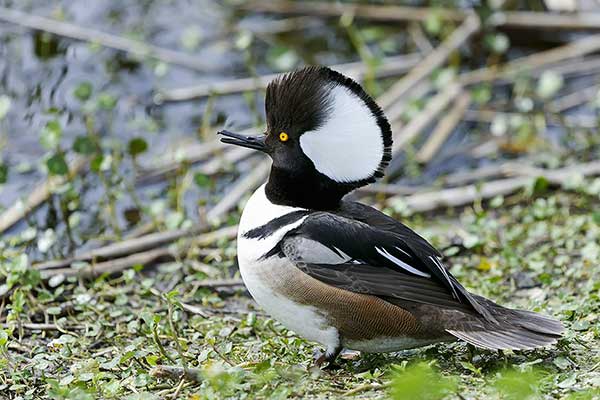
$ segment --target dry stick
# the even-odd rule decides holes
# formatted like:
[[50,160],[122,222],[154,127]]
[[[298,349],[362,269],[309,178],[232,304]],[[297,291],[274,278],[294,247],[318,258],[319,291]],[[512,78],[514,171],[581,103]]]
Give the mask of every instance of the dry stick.
[[228,165],[234,164],[242,160],[247,157],[252,155],[256,155],[256,151],[252,149],[241,147],[232,147],[223,153],[220,157],[218,156],[212,159],[208,162],[198,168],[198,172],[200,172],[206,175],[210,175],[214,174],[218,172]]
[[[50,261],[32,265],[36,268],[41,270],[46,269],[54,269],[68,266],[77,261],[89,261],[100,258],[112,258],[140,252],[141,251],[157,247],[174,241],[184,237],[193,236],[209,229],[205,227],[192,227],[194,228],[172,230],[163,232],[158,232],[111,244],[83,253],[67,259]],[[213,233],[209,232],[198,236],[197,240],[208,239],[212,237]]]
[[[569,61],[557,64],[551,65],[547,68],[560,75],[567,76],[575,75],[579,76],[593,74],[600,72],[600,57],[596,56],[581,60],[577,58]],[[532,75],[538,75],[543,72],[542,68],[532,71]]]
[[[547,123],[572,128],[583,128],[592,129],[598,127],[598,121],[595,116],[583,115],[565,115],[560,120],[549,115]],[[523,117],[529,114],[514,112],[503,112],[491,110],[467,110],[464,115],[463,120],[468,121],[492,124],[495,118],[499,116],[508,119],[514,117]]]
[[[483,166],[472,170],[460,171],[453,173],[442,178],[443,182],[445,186],[456,186],[463,185],[491,178],[502,176],[506,176],[516,170],[509,166],[515,164],[521,166],[526,165],[521,162],[516,163],[511,161],[496,164]],[[515,175],[522,175],[524,174],[518,173]]]
[[560,14],[548,12],[508,11],[504,12],[499,12],[492,15],[487,22],[491,25],[498,27],[534,29],[538,30],[542,29],[553,30],[562,29],[566,30],[595,29],[600,29],[600,13],[588,13]]
[[[225,95],[257,90],[266,88],[269,82],[276,78],[280,74],[269,74],[256,77],[243,78],[224,81],[211,82],[174,89],[165,89],[157,93],[154,100],[158,103],[165,101],[184,101],[208,96],[212,94]],[[383,59],[381,65],[375,69],[375,76],[380,78],[400,74],[415,66],[421,58],[418,53],[388,57]],[[344,64],[334,65],[331,68],[345,74],[353,77],[360,81],[369,68],[362,62],[353,62]]]
[[466,73],[460,76],[461,83],[465,85],[470,85],[500,78],[511,78],[518,74],[528,70],[533,70],[566,60],[567,59],[581,57],[600,50],[600,34],[595,34],[559,47],[537,53],[514,60],[497,69],[488,68],[488,67]]
[[248,192],[257,188],[267,178],[270,168],[270,164],[266,159],[262,159],[258,165],[253,168],[251,172],[244,177],[238,180],[234,185],[212,209],[207,213],[206,217],[209,223],[216,223],[221,219],[223,215],[236,206],[241,198]]
[[415,186],[410,186],[391,183],[372,183],[372,184],[356,189],[356,193],[363,194],[378,194],[411,195],[422,191],[425,189],[423,187]]
[[[457,207],[469,204],[478,199],[488,199],[500,195],[506,195],[514,192],[524,187],[530,183],[532,178],[531,176],[502,179],[485,183],[480,186],[476,185],[469,185],[462,187],[447,189],[416,194],[401,199],[412,210],[416,212],[424,212],[443,207]],[[551,182],[555,184],[561,184],[565,182],[574,174],[580,174],[584,176],[596,175],[600,174],[600,161],[592,161],[592,162],[566,167],[554,170],[539,170],[539,176],[544,176]]]
[[475,33],[480,30],[480,21],[477,15],[471,13],[467,19],[446,38],[436,49],[431,52],[408,73],[381,96],[378,99],[378,104],[387,111],[388,118],[393,121],[397,119],[401,114],[401,110],[397,110],[391,106],[407,95],[415,86],[426,78],[437,68],[443,65],[447,60],[451,53],[455,51],[460,47]]
[[[544,170],[533,166],[523,161],[508,161],[501,163],[485,166],[472,170],[456,172],[452,174],[448,175],[443,178],[443,183],[447,186],[456,186],[463,185],[491,178],[502,176],[504,177],[525,176],[531,177],[544,176],[545,172]],[[552,181],[553,176],[546,178],[553,183],[561,183],[557,181]]]
[[455,128],[461,121],[464,114],[471,101],[470,94],[467,92],[461,92],[458,97],[454,105],[449,111],[439,122],[427,141],[419,151],[416,156],[416,160],[421,163],[427,163],[431,160],[441,147]]
[[[271,35],[279,34],[294,31],[300,31],[316,27],[322,26],[323,22],[320,20],[311,16],[295,16],[297,17],[292,17],[275,20],[264,21],[260,26],[254,26],[250,29],[253,34],[262,35],[266,34]],[[238,24],[238,29],[241,28]],[[236,33],[232,31],[229,33]]]
[[382,21],[426,21],[432,14],[446,20],[457,21],[461,21],[468,17],[466,13],[453,9],[431,8],[424,8],[397,6],[350,4],[346,4],[327,2],[319,2],[313,1],[309,2],[289,1],[251,1],[242,3],[238,7],[249,11],[282,14],[293,14],[308,15],[326,17],[340,17],[343,15],[352,15],[356,18],[368,19]]
[[427,54],[433,50],[434,48],[419,23],[411,23],[408,28],[408,32],[412,40],[421,53]]
[[[41,271],[41,275],[42,279],[49,279],[54,276],[60,275],[71,276],[79,276],[85,278],[91,278],[105,273],[112,274],[136,265],[146,265],[164,257],[174,258],[177,254],[167,247],[162,247],[131,254],[127,256],[107,261],[92,264],[79,269],[67,267],[61,268],[45,269]],[[214,242],[221,239],[233,239],[237,234],[237,226],[229,226],[218,230],[200,235],[193,239],[189,239],[184,247],[196,245],[201,246]],[[69,260],[60,261],[66,265],[70,264]],[[39,265],[34,267],[39,268]]]
[[195,142],[190,143],[186,141],[177,142],[166,151],[163,156],[156,160],[152,160],[150,165],[146,167],[142,161],[143,169],[143,174],[153,171],[159,170],[172,167],[175,164],[179,164],[183,161],[192,163],[201,161],[208,158],[217,151],[224,149],[226,145],[215,138],[213,141],[199,143]]
[[558,114],[570,109],[581,105],[595,98],[600,92],[600,85],[595,85],[579,90],[577,90],[567,95],[558,98],[552,101],[546,105],[547,109],[552,112]]
[[[218,172],[228,165],[237,163],[243,159],[256,153],[254,150],[242,147],[226,146],[219,141],[217,146],[210,145],[213,157],[204,164],[198,167],[197,171],[206,175],[212,175]],[[181,158],[170,163],[166,163],[156,168],[149,168],[142,172],[137,179],[138,183],[145,183],[154,180],[161,179],[177,170],[183,163],[196,163],[206,158],[207,151],[199,148],[197,152],[193,150],[182,154]],[[245,129],[239,132],[241,134],[250,134],[259,130],[259,128],[252,128],[250,129]]]
[[48,18],[32,15],[16,10],[4,8],[0,8],[0,20],[33,29],[47,32],[69,38],[88,42],[97,43],[105,47],[127,52],[142,57],[150,56],[170,64],[174,64],[201,71],[205,71],[208,65],[207,61],[200,58],[183,53],[151,45],[138,41],[103,32]]
[[[404,148],[405,145],[411,141],[429,125],[434,121],[437,117],[458,94],[461,90],[461,86],[454,84],[450,84],[446,89],[439,93],[429,100],[425,108],[418,114],[414,117],[401,129],[395,129],[399,132],[394,140],[392,148],[392,154],[394,155]],[[394,132],[394,123],[392,127]]]
[[139,253],[132,254],[128,256],[108,261],[97,263],[93,263],[82,268],[71,268],[71,267],[47,269],[40,271],[41,278],[45,280],[58,275],[71,276],[78,276],[85,279],[92,278],[106,273],[112,274],[130,267],[134,265],[144,265],[155,261],[160,258],[171,256],[171,252],[167,247],[163,247]]
[[[296,14],[326,17],[340,17],[346,14],[352,15],[356,18],[384,21],[416,21],[425,22],[432,14],[437,15],[443,19],[459,22],[467,18],[467,13],[456,10],[435,8],[422,8],[390,5],[392,6],[348,4],[341,4],[317,2],[293,2],[287,1],[269,2],[262,1],[243,4],[239,7],[252,11],[285,14]],[[557,30],[600,29],[600,13],[593,13],[561,14],[545,12],[508,11],[495,13],[486,23],[497,27],[516,28],[542,29]]]
[[[10,228],[48,199],[51,193],[51,188],[64,183],[64,178],[60,177],[49,177],[32,191],[24,202],[15,204],[0,215],[0,233]],[[86,158],[81,157],[77,157],[69,163],[69,178],[71,178],[79,173],[86,164]]]

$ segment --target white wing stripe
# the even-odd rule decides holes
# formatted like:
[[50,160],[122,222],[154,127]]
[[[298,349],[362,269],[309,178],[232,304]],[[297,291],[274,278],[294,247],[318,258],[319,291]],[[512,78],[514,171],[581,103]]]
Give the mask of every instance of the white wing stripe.
[[395,248],[405,254],[407,257],[412,258],[412,257],[409,253],[405,251],[401,248],[397,246],[395,246]]
[[[446,270],[442,264],[441,263],[438,257],[429,256],[429,257],[440,270],[448,281],[449,282],[451,282]],[[458,295],[453,285],[451,284],[452,291],[454,296],[458,299]]]
[[375,246],[376,251],[380,254],[407,271],[416,275],[428,278],[432,277],[430,274],[423,272],[407,264],[401,260],[394,256],[389,253],[386,249],[382,249]]

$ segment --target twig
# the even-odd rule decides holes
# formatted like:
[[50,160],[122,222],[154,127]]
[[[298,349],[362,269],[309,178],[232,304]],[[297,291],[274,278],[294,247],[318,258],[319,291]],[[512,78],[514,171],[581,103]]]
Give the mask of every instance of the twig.
[[[256,154],[254,150],[246,148],[229,146],[225,148],[221,154],[217,154],[220,149],[218,146],[213,153],[215,156],[205,163],[197,167],[194,171],[207,175],[213,175],[219,172],[229,165],[234,164],[249,156]],[[158,168],[147,169],[141,175],[137,177],[137,183],[147,183],[154,180],[161,179],[176,171],[180,167],[182,163],[195,163],[205,158],[204,151],[202,154],[191,152],[186,154],[179,160],[175,160],[169,164],[165,164]],[[250,133],[254,130],[244,130],[238,133]]]
[[112,274],[136,265],[145,265],[167,256],[172,257],[171,251],[167,248],[158,248],[139,253],[132,254],[128,256],[98,263],[93,263],[82,268],[60,268],[48,269],[40,271],[41,278],[45,280],[49,279],[54,276],[62,275],[67,276],[78,276],[85,279],[92,278],[104,274]]
[[[415,21],[424,22],[433,14],[450,21],[460,22],[467,17],[466,13],[451,9],[410,7],[391,5],[383,5],[341,4],[318,2],[299,2],[281,1],[275,2],[255,1],[240,5],[240,7],[250,11],[283,14],[292,14],[309,15],[325,17],[340,17],[344,15],[352,15],[356,18],[384,21]],[[600,29],[600,13],[591,12],[571,14],[563,14],[544,12],[514,11],[504,11],[493,14],[486,23],[493,26],[507,28],[545,29],[550,30],[583,30]]]
[[476,32],[480,29],[480,22],[479,17],[475,14],[469,14],[468,18],[445,39],[436,49],[431,52],[408,73],[381,96],[378,98],[378,102],[387,112],[388,118],[393,121],[402,113],[390,107],[404,97],[419,83],[432,73],[431,72],[443,65],[451,54],[459,48]]
[[541,30],[541,29],[550,30],[585,30],[600,29],[600,13],[587,12],[583,13],[564,14],[545,12],[511,11],[499,12],[494,14],[488,19],[487,23],[494,26],[513,29],[518,28]]
[[[598,127],[598,121],[596,117],[587,115],[567,115],[563,116],[559,119],[548,114],[546,123],[557,126],[572,127],[593,129]],[[484,123],[492,123],[496,117],[501,116],[505,118],[518,117],[526,117],[531,114],[512,112],[503,112],[492,110],[467,110],[464,115],[463,120],[468,121]]]
[[[217,241],[222,238],[233,238],[237,233],[237,226],[231,226],[198,235],[201,231],[206,229],[200,227],[155,233],[102,247],[69,259],[51,261],[32,265],[35,268],[41,270],[42,277],[46,279],[60,274],[71,275],[77,275],[81,273],[85,276],[96,276],[103,273],[113,273],[136,264],[146,264],[162,257],[173,257],[171,250],[167,247],[152,249],[154,247],[160,246],[184,237],[192,237],[189,244],[204,245]],[[97,263],[81,269],[65,268],[77,261],[89,261],[99,258],[113,258],[125,255],[129,256],[109,261]]]
[[[442,180],[446,186],[458,186],[496,177],[509,175],[508,171],[514,171],[514,169],[510,169],[510,164],[515,164],[515,162],[510,161],[497,164],[488,165],[465,171],[459,171],[446,176]],[[524,164],[519,162],[518,165],[522,167]]]
[[157,378],[166,378],[171,379],[176,381],[182,379],[182,378],[192,382],[199,383],[203,381],[201,374],[201,370],[196,368],[186,368],[175,366],[170,366],[160,365],[155,367],[150,371],[150,375]]
[[565,62],[551,65],[547,67],[543,66],[531,72],[534,77],[544,72],[544,70],[549,69],[558,74],[565,76],[580,76],[593,74],[597,74],[600,70],[600,57],[597,56],[584,59],[579,58],[571,59]]
[[427,141],[416,155],[416,160],[421,163],[428,163],[434,156],[456,127],[460,122],[466,110],[470,103],[470,94],[467,92],[462,92],[459,95],[454,105],[444,117],[439,122]]
[[516,59],[498,68],[490,68],[488,67],[465,73],[460,76],[460,81],[465,85],[470,85],[500,78],[511,78],[523,72],[537,69],[569,59],[581,57],[600,50],[600,34],[595,34],[572,42],[562,46]]
[[239,200],[249,191],[256,189],[267,178],[270,168],[270,163],[264,159],[256,166],[244,177],[239,179],[234,185],[212,209],[208,212],[206,217],[210,224],[215,223],[226,213],[238,204]]
[[425,108],[418,114],[414,117],[401,129],[395,129],[396,135],[392,149],[392,154],[396,154],[403,149],[406,144],[410,142],[430,124],[435,120],[438,116],[457,95],[461,91],[461,87],[455,84],[451,84],[442,91],[429,100]]
[[422,54],[427,54],[433,50],[434,48],[424,32],[420,24],[418,23],[411,23],[408,28],[408,32],[415,45],[419,50]]
[[[34,210],[49,198],[53,187],[57,186],[65,182],[65,178],[61,177],[49,177],[44,181],[31,192],[26,200],[22,203],[18,202],[0,215],[0,234],[17,223],[28,214]],[[69,179],[78,174],[86,164],[86,158],[80,157],[75,157],[69,164]],[[1,7],[0,12],[1,15]]]
[[[223,81],[211,82],[174,89],[165,89],[156,94],[154,101],[157,103],[168,101],[184,101],[208,96],[212,94],[223,95],[232,94],[263,89],[267,86],[269,82],[276,78],[280,74],[270,74],[257,77],[234,79]],[[403,73],[417,64],[420,60],[420,55],[415,53],[384,58],[381,63],[375,70],[375,77],[386,77]],[[350,76],[360,81],[369,68],[362,62],[354,62],[330,66],[331,68]]]
[[[199,143],[195,142],[189,143],[189,140],[176,143],[168,149],[160,159],[154,159],[146,163],[142,163],[142,168],[143,174],[149,173],[151,171],[161,170],[170,168],[175,164],[179,164],[183,161],[193,163],[201,161],[206,159],[216,152],[227,148],[224,144],[217,140]],[[151,165],[146,166],[147,163]]]
[[383,389],[388,387],[391,385],[388,383],[381,384],[377,383],[369,383],[371,384],[366,384],[360,385],[354,388],[343,393],[344,398],[345,397],[352,396],[359,393],[365,391]]
[[[421,212],[431,211],[443,207],[457,207],[469,204],[478,199],[488,199],[500,195],[506,195],[514,192],[524,187],[532,181],[530,176],[502,179],[481,184],[481,186],[475,185],[469,185],[462,187],[447,189],[415,194],[402,199],[412,211]],[[555,184],[562,184],[571,177],[575,173],[585,176],[596,175],[600,174],[600,161],[593,161],[588,163],[575,165],[554,170],[539,170],[539,176],[544,176],[551,182]]]
[[172,394],[171,398],[174,399],[175,399],[179,398],[179,394],[186,380],[183,378],[182,377],[179,383],[176,388],[176,391]]
[[546,105],[547,109],[554,113],[561,113],[565,111],[578,106],[595,98],[600,92],[600,85],[593,85],[573,92],[567,95],[558,98],[550,102]]
[[206,71],[209,67],[209,63],[204,59],[173,50],[167,49],[111,34],[80,26],[70,23],[25,13],[14,9],[0,8],[0,20],[26,27],[32,29],[44,31],[57,35],[87,42],[96,43],[106,47],[134,54],[140,57],[144,57],[149,56],[158,59],[167,63],[174,64],[200,71]]
[[431,17],[432,13],[442,19],[454,21],[461,21],[466,18],[465,13],[454,9],[406,7],[402,6],[365,5],[359,4],[350,4],[310,1],[312,2],[286,1],[251,1],[249,2],[242,2],[239,7],[249,11],[282,14],[293,14],[308,15],[326,17],[340,17],[343,15],[352,15],[357,18],[361,18],[382,21],[424,21]]
[[362,194],[386,194],[405,195],[409,195],[424,191],[423,187],[415,186],[410,186],[390,183],[374,183],[367,186],[362,187],[357,189],[356,192]]

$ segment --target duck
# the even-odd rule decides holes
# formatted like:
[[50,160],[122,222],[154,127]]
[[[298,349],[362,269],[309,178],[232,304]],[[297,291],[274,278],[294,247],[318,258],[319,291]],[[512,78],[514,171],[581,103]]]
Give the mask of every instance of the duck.
[[267,154],[272,161],[269,179],[252,194],[242,211],[237,239],[237,255],[240,274],[248,291],[260,307],[289,330],[325,348],[315,358],[315,365],[322,368],[333,364],[343,349],[374,353],[398,351],[442,342],[463,341],[480,348],[494,350],[528,350],[555,344],[564,332],[563,324],[556,319],[534,312],[503,307],[491,300],[470,292],[453,276],[440,252],[425,239],[403,223],[368,205],[346,199],[350,192],[381,179],[392,157],[392,130],[384,112],[356,81],[325,66],[309,66],[279,76],[268,85],[265,98],[266,130],[262,135],[248,136],[225,130],[219,132],[222,142],[252,149]]

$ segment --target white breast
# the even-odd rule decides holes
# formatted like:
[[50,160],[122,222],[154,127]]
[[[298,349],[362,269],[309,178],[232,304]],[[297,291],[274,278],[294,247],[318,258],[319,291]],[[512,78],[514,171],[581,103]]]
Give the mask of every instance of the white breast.
[[338,330],[329,325],[321,313],[313,307],[299,304],[277,293],[277,288],[287,283],[296,281],[299,274],[304,274],[286,258],[276,256],[263,260],[259,260],[263,255],[274,247],[283,237],[286,233],[300,225],[305,217],[281,228],[272,234],[264,238],[249,239],[242,235],[252,229],[266,224],[273,219],[295,211],[303,209],[277,205],[270,202],[265,195],[265,184],[254,192],[245,207],[240,222],[238,234],[238,259],[241,276],[250,293],[259,305],[274,318],[293,331],[307,339],[318,342],[330,348],[335,348],[339,343]]

